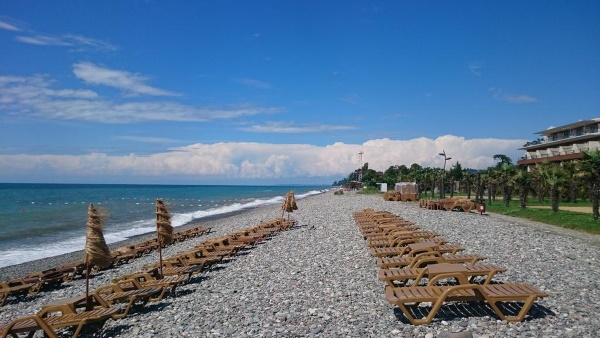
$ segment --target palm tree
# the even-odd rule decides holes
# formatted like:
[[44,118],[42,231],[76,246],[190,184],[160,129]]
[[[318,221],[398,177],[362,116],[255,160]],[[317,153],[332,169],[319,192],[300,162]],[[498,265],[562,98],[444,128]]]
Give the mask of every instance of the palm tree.
[[559,208],[559,188],[561,184],[565,182],[565,175],[563,169],[558,165],[551,165],[545,172],[545,177],[546,181],[550,188],[551,208],[553,212],[558,212]]
[[463,170],[461,164],[457,161],[455,165],[453,165],[451,169],[450,168],[448,177],[449,176],[451,180],[451,186],[450,184],[451,190],[451,197],[454,197],[454,190],[455,182],[458,181],[460,185],[463,175]]
[[548,168],[552,165],[546,160],[542,162],[535,165],[532,172],[532,178],[534,182],[535,190],[537,197],[539,203],[544,202],[547,187],[546,176],[546,172],[550,169]]
[[482,178],[485,177],[486,187],[487,185],[488,197],[488,202],[491,206],[492,201],[495,201],[496,195],[496,190],[498,182],[498,173],[495,168],[496,167],[488,167],[490,168],[486,169],[485,174]]
[[526,209],[528,191],[531,189],[531,174],[525,170],[517,170],[513,178],[513,180],[519,190],[519,195],[520,205],[521,209]]
[[599,199],[600,177],[600,150],[596,149],[595,151],[588,152],[584,152],[583,164],[587,170],[591,173],[589,178],[590,188],[590,197],[592,201],[592,206],[593,216],[594,220],[598,220],[599,216]]
[[469,171],[468,169],[463,169],[462,178],[463,183],[465,187],[465,191],[468,199],[471,199],[472,186],[473,176]]
[[568,162],[564,162],[561,164],[563,169],[565,173],[566,181],[566,202],[572,202],[577,203],[577,192],[579,185],[579,170],[580,164],[576,161],[570,161]]
[[483,202],[483,194],[482,175],[480,170],[478,170],[476,176],[476,198],[477,202]]
[[510,203],[511,195],[511,179],[514,174],[514,167],[508,163],[502,162],[499,168],[499,179],[503,189],[503,202],[506,207],[508,207]]

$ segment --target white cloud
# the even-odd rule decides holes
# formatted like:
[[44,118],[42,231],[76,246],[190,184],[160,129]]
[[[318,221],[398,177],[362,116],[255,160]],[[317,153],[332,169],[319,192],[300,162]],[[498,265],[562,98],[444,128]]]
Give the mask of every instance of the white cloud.
[[118,48],[114,45],[108,42],[93,38],[88,37],[78,34],[68,34],[58,35],[41,32],[30,29],[24,29],[8,22],[5,20],[0,20],[0,29],[15,32],[19,32],[14,36],[15,40],[22,43],[40,46],[51,46],[70,47],[69,51],[81,52],[96,51],[107,52],[116,51]]
[[131,136],[115,136],[116,139],[145,143],[160,143],[158,144],[171,143],[180,142],[179,140],[168,138],[153,137]]
[[5,21],[0,21],[0,29],[11,31],[22,31],[22,29],[16,26]]
[[479,62],[470,62],[468,66],[468,68],[472,74],[479,76],[483,75],[482,74],[483,63]]
[[72,47],[69,51],[81,52],[92,51],[114,51],[118,49],[117,47],[107,42],[79,35],[70,34],[59,36],[54,36],[46,34],[31,33],[27,35],[20,35],[15,37],[16,40],[23,43],[41,46],[57,46]]
[[533,103],[539,101],[534,97],[523,94],[518,95],[507,93],[505,93],[502,89],[493,87],[488,90],[492,93],[493,98],[497,100],[504,101],[512,103]]
[[130,95],[171,96],[181,96],[179,94],[149,86],[144,83],[149,79],[143,76],[125,71],[112,69],[99,66],[89,62],[78,62],[73,65],[73,72],[77,78],[81,79],[87,83],[103,85],[119,89]]
[[262,89],[268,89],[272,88],[271,84],[268,83],[263,81],[253,79],[245,78],[239,78],[234,80],[236,81],[234,82],[247,86]]
[[348,94],[338,99],[340,100],[340,101],[355,105],[359,104],[361,102],[360,97],[356,94]]
[[51,119],[78,120],[107,123],[135,123],[149,121],[192,121],[199,122],[220,119],[230,119],[236,117],[275,113],[283,110],[279,108],[275,108],[251,106],[238,106],[223,108],[207,108],[185,105],[176,102],[154,101],[141,101],[117,102],[102,98],[92,90],[64,89],[55,89],[51,88],[52,83],[47,77],[38,75],[30,77],[0,76],[0,111],[37,117]]
[[446,135],[433,139],[423,137],[409,140],[374,139],[361,144],[346,144],[340,142],[325,146],[302,144],[236,143],[195,144],[174,148],[170,151],[143,156],[132,154],[124,156],[110,156],[99,152],[81,156],[67,155],[0,155],[0,180],[7,181],[14,175],[42,172],[57,181],[61,178],[70,178],[74,175],[83,179],[101,177],[109,180],[113,177],[148,177],[150,181],[167,177],[187,177],[192,181],[210,182],[215,179],[235,181],[256,179],[269,180],[284,180],[289,183],[306,178],[345,177],[359,166],[357,153],[364,152],[363,161],[368,162],[370,168],[383,171],[392,165],[417,163],[423,166],[438,167],[443,166],[443,158],[437,154],[445,149],[447,155],[453,159],[449,166],[459,161],[464,168],[485,168],[495,164],[493,154],[517,155],[516,149],[526,140],[471,139],[450,135]]
[[301,125],[296,125],[292,122],[270,122],[260,125],[258,124],[240,128],[239,129],[244,131],[260,133],[311,133],[328,131],[347,130],[356,129],[356,127],[343,125],[329,125],[323,124]]
[[44,35],[33,35],[31,36],[17,36],[15,39],[18,41],[28,44],[43,46],[73,46],[73,44],[69,42],[65,41],[59,37],[56,37]]

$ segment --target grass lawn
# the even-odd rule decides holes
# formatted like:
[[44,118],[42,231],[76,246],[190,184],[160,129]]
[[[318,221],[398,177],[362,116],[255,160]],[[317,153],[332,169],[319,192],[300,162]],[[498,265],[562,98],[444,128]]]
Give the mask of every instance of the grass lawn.
[[[518,201],[511,201],[510,206],[505,208],[502,201],[498,199],[490,205],[486,203],[486,211],[516,217],[522,218],[566,228],[579,230],[590,233],[596,234],[600,234],[600,220],[593,220],[592,214],[560,210],[560,207],[574,206],[583,207],[587,206],[591,207],[591,203],[586,201],[578,203],[560,203],[558,212],[554,213],[549,209],[528,208],[524,210],[520,208]],[[536,201],[531,201],[530,206],[550,206],[549,202],[540,203]]]

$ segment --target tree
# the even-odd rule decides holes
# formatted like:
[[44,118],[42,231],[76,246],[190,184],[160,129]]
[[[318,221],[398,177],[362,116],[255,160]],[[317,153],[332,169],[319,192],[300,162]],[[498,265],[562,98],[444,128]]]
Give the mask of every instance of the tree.
[[511,195],[511,179],[514,174],[514,167],[506,162],[502,162],[499,169],[499,177],[503,190],[503,202],[506,207],[508,207],[510,203]]
[[565,181],[565,177],[564,172],[559,165],[552,165],[544,172],[546,181],[550,188],[551,208],[554,213],[558,212],[559,208],[559,186]]
[[594,220],[598,220],[599,216],[599,200],[600,178],[600,150],[597,150],[589,152],[584,152],[583,163],[585,169],[589,171],[590,175],[588,180],[590,185],[590,198],[592,201],[592,206],[593,216]]
[[535,190],[537,196],[538,202],[543,202],[545,198],[547,187],[546,176],[546,172],[549,170],[550,164],[548,161],[544,160],[543,162],[537,164],[533,167],[532,176],[533,183]]
[[398,182],[400,175],[400,173],[399,166],[395,165],[391,166],[384,172],[383,177],[383,181],[387,183],[388,187],[389,188],[394,186],[396,182]]
[[462,180],[464,184],[465,188],[465,190],[468,199],[471,199],[472,185],[473,179],[473,175],[470,171],[469,169],[464,169],[462,175]]
[[528,191],[531,189],[531,174],[525,169],[520,169],[522,170],[517,170],[515,174],[513,179],[519,191],[519,195],[520,205],[521,209],[526,209]]
[[566,182],[566,202],[572,202],[577,203],[577,191],[579,184],[579,175],[578,175],[580,167],[579,163],[574,161],[568,161],[561,164],[565,174]]
[[480,170],[478,170],[476,176],[476,198],[477,202],[483,202],[483,193],[482,174]]
[[381,179],[375,170],[371,169],[368,169],[368,165],[366,163],[366,169],[364,165],[363,167],[362,178],[362,182],[364,187],[377,186],[376,182],[380,182]]
[[512,161],[508,156],[501,154],[497,154],[493,156],[493,159],[496,160],[500,161],[496,166],[499,170],[501,166],[503,164],[513,165]]
[[410,171],[421,171],[423,168],[419,164],[415,163],[412,163],[410,167]]
[[463,170],[461,164],[457,161],[455,165],[453,165],[451,169],[450,168],[448,177],[449,176],[451,180],[451,197],[453,197],[454,191],[454,186],[456,181],[460,182],[463,176]]

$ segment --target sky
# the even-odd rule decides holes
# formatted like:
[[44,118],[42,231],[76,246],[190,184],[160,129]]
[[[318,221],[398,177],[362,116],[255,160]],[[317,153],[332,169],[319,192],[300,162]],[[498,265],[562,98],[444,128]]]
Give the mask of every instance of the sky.
[[54,1],[0,0],[0,182],[208,184],[331,184],[361,166],[359,152],[372,169],[383,171],[392,165],[443,167],[442,150],[450,157],[448,167],[459,161],[463,168],[483,169],[494,164],[494,154],[505,154],[515,161],[524,154],[521,145],[537,138],[539,130],[600,116],[600,1],[192,1]]

